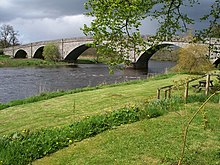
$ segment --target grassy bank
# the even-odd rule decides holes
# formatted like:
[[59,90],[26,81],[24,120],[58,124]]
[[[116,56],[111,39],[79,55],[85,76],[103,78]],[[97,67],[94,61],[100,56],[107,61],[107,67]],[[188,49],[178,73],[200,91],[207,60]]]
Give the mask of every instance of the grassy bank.
[[[17,102],[15,100],[14,105],[9,103],[10,107],[0,111],[0,117],[1,121],[0,130],[0,135],[10,133],[18,130],[21,131],[24,129],[38,129],[46,126],[49,127],[60,126],[68,124],[73,121],[77,121],[89,115],[89,116],[94,115],[98,113],[103,113],[110,110],[114,110],[125,106],[130,104],[134,104],[145,101],[149,97],[156,97],[156,90],[158,86],[163,85],[168,85],[173,83],[171,82],[187,75],[169,75],[167,76],[162,76],[149,80],[143,80],[137,81],[116,85],[103,86],[91,88],[87,88],[84,90],[79,89],[72,93],[64,92],[65,93],[57,93],[57,95],[51,95],[55,97],[51,99],[50,94],[43,96],[39,96],[39,98],[31,99],[27,99],[27,102],[23,101],[18,101],[18,104],[22,104],[15,106]],[[170,77],[170,80],[165,78]],[[42,98],[46,99],[48,100],[42,100]],[[56,97],[60,95],[60,97]],[[79,92],[84,91],[86,92]]]
[[48,66],[59,65],[63,65],[67,63],[61,62],[57,62],[47,61],[40,59],[13,59],[6,55],[0,55],[0,67],[19,67],[36,66]]
[[[0,55],[0,67],[19,67],[36,66],[53,66],[64,65],[68,65],[68,63],[66,62],[58,62],[48,61],[40,59],[15,59],[8,57],[10,56],[4,55]],[[91,64],[98,63],[92,58],[88,58],[84,57],[86,58],[81,58],[76,61],[76,63],[81,64]]]
[[[40,160],[34,163],[41,164],[127,164],[175,164],[178,159],[181,146],[181,142],[182,136],[181,131],[183,124],[198,107],[202,103],[194,103],[199,100],[204,102],[204,97],[200,97],[191,98],[190,104],[183,106],[181,102],[164,101],[151,104],[151,100],[156,97],[156,91],[158,87],[169,85],[186,78],[189,75],[183,75],[168,75],[157,77],[147,80],[142,80],[121,84],[97,87],[72,93],[66,93],[58,97],[41,99],[31,102],[7,108],[0,111],[0,134],[5,136],[1,136],[2,158],[6,157],[12,161],[16,160],[16,156],[18,156],[17,162],[21,161],[27,162],[54,152],[73,143],[71,146],[47,158]],[[218,163],[219,149],[218,139],[219,135],[218,131],[219,125],[218,119],[219,113],[218,97],[214,103],[210,103],[204,111],[208,112],[196,118],[189,140],[189,146],[193,147],[188,149],[188,154],[184,160],[186,164],[192,164],[194,161],[199,164],[203,162],[207,163]],[[211,119],[207,128],[212,131],[207,132],[202,130],[202,120]],[[212,140],[199,148],[208,137]],[[155,119],[145,120],[150,118],[159,116],[164,114],[168,115]],[[119,126],[123,124],[135,122],[141,120],[141,121],[134,124]],[[83,139],[94,136],[98,135],[81,142],[76,142]],[[173,94],[182,92],[177,89]],[[178,110],[177,113],[166,113]],[[139,108],[143,106],[147,108]]]
[[[182,144],[182,133],[183,125],[186,121],[198,107],[199,103],[195,103],[191,104],[188,104],[187,107],[182,107],[182,110],[177,113],[169,113],[166,115],[148,120],[143,120],[133,124],[123,125],[115,129],[104,132],[92,138],[90,138],[74,144],[69,147],[49,156],[32,163],[35,165],[44,165],[42,164],[53,165],[88,164],[98,164],[107,165],[116,164],[131,165],[142,164],[157,165],[161,164],[166,165],[177,164],[180,155]],[[219,108],[216,103],[209,103],[205,108],[206,114],[209,122],[208,127],[204,130],[204,116],[201,114],[198,115],[190,128],[188,135],[186,152],[183,163],[184,165],[189,164],[196,165],[219,164],[220,145],[219,140],[220,135],[219,128],[220,128],[219,117],[220,113]]]
[[160,116],[169,111],[175,111],[179,108],[178,104],[181,104],[180,99],[174,99],[172,100],[163,100],[149,103],[140,107],[136,106],[128,107],[117,110],[100,115],[96,115],[91,117],[88,116],[80,121],[74,122],[70,125],[61,128],[45,129],[38,130],[37,132],[32,132],[25,130],[21,132],[16,132],[9,136],[5,136],[2,138],[0,138],[0,159],[4,160],[4,164],[26,164],[35,159],[40,158],[68,146],[72,143],[78,141],[94,136],[104,131],[115,128],[123,124],[131,123],[145,119],[148,119]]

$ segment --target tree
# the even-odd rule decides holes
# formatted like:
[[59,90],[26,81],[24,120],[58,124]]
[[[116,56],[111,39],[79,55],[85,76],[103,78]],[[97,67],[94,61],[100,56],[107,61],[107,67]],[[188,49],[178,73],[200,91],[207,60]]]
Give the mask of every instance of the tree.
[[18,32],[14,30],[13,26],[9,25],[2,25],[0,28],[0,47],[5,48],[16,45],[20,44],[19,43],[17,36],[20,34]]
[[58,61],[60,58],[60,54],[59,50],[57,46],[51,43],[50,43],[46,45],[45,46],[43,50],[43,56],[45,60],[52,61]]
[[220,23],[219,23],[215,25],[211,28],[211,29],[209,37],[216,38],[220,38]]
[[[134,55],[145,49],[145,48],[149,43],[156,44],[160,41],[171,38],[176,35],[182,32],[186,32],[188,29],[187,25],[193,24],[194,20],[190,18],[187,14],[183,12],[187,7],[191,7],[196,4],[200,4],[198,0],[126,0],[88,0],[86,4],[85,3],[85,8],[88,9],[87,15],[94,17],[93,21],[92,21],[90,26],[85,25],[82,29],[85,35],[93,37],[95,41],[92,46],[97,47],[100,54],[110,55],[112,59],[112,64],[127,61],[129,52],[133,49]],[[201,37],[199,36],[209,33],[211,27],[216,24],[219,20],[220,9],[220,4],[219,0],[215,0],[211,8],[210,13],[206,15],[201,18],[203,20],[209,20],[210,28],[205,29],[197,32],[199,32],[197,36]],[[156,35],[152,37],[148,37],[148,42],[141,37],[140,30],[142,23],[146,18],[157,20],[159,24],[159,28],[157,30]]]
[[182,72],[197,73],[201,73],[209,71],[213,68],[213,66],[209,60],[206,56],[206,55],[208,51],[208,47],[203,45],[199,45],[191,44],[186,47],[179,50],[179,58],[177,62],[177,64],[173,69],[173,71]]

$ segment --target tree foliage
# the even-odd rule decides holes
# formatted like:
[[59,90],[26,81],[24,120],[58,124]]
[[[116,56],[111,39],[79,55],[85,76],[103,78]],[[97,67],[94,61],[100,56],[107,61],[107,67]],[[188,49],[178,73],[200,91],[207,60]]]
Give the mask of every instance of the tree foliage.
[[211,28],[210,35],[208,37],[216,38],[220,38],[220,23],[219,23],[215,25]]
[[206,72],[212,69],[213,67],[206,55],[208,51],[208,47],[203,45],[199,45],[191,44],[186,47],[179,50],[179,58],[177,62],[177,65],[172,69],[175,71],[182,72],[197,73],[201,73]]
[[[200,4],[198,0],[126,0],[88,0],[86,4],[85,3],[85,8],[88,9],[87,15],[94,18],[90,25],[91,26],[84,25],[83,30],[86,35],[93,37],[95,41],[93,45],[94,47],[97,46],[100,53],[107,55],[111,57],[111,63],[118,63],[122,62],[127,61],[130,52],[132,49],[135,55],[141,52],[139,51],[145,50],[145,47],[150,44],[156,44],[160,41],[163,41],[172,37],[182,32],[186,32],[188,29],[188,25],[193,24],[194,20],[190,18],[187,14],[187,8],[192,7],[196,4]],[[146,42],[140,34],[140,29],[142,25],[142,22],[148,19],[156,20],[159,24],[155,37],[148,37]],[[219,6],[219,0],[213,0],[213,5],[211,6],[210,13],[205,15],[200,19],[205,20],[209,19],[211,27],[217,23],[219,19],[219,12],[220,14]],[[200,30],[198,34],[204,34],[210,32],[210,28],[204,30]]]
[[52,61],[58,61],[60,58],[60,53],[58,47],[54,44],[50,43],[46,45],[45,46],[43,50],[43,56],[45,60]]
[[14,30],[13,26],[9,25],[5,25],[7,24],[3,25],[0,28],[0,47],[2,48],[6,48],[11,46],[18,45],[19,43],[18,38],[17,38],[19,34],[18,32]]

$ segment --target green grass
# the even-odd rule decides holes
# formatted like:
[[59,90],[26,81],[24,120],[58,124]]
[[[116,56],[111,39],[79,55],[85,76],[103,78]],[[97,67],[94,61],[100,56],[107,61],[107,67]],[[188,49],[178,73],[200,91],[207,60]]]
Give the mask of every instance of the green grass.
[[[9,57],[11,56],[5,55],[0,55],[0,67],[19,67],[36,66],[48,66],[65,65],[69,65],[65,62],[58,62],[48,61],[40,59],[14,59]],[[79,58],[77,61],[78,64],[93,64],[98,62],[93,58],[88,57],[81,57],[83,58]]]
[[[179,158],[182,144],[182,129],[183,125],[186,121],[198,107],[198,102],[193,104],[189,104],[178,113],[170,113],[164,116],[134,123],[133,124],[123,125],[116,129],[106,131],[96,136],[74,144],[69,147],[59,151],[58,152],[33,163],[35,165],[39,165],[43,164],[52,165],[94,164],[100,164],[104,165],[117,164],[130,165],[135,164],[148,164],[152,165],[165,164],[169,165],[172,164],[176,164]],[[210,103],[205,108],[209,122],[207,129],[204,131],[203,122],[203,117],[200,113],[190,127],[187,142],[187,148],[183,164],[203,165],[210,164],[220,164],[220,137],[220,130],[219,132],[220,124],[219,119],[220,113],[218,104]]]
[[187,75],[177,75],[172,77],[169,79],[160,79],[167,76],[158,77],[149,81],[135,81],[132,85],[132,83],[121,85],[112,85],[109,87],[104,87],[100,89],[77,93],[69,94],[59,97],[27,104],[15,106],[10,107],[6,109],[0,111],[0,135],[7,134],[18,130],[20,131],[24,129],[38,129],[46,126],[50,127],[68,125],[68,124],[81,119],[89,115],[89,116],[106,112],[121,108],[127,105],[132,104],[136,104],[140,102],[144,102],[146,100],[150,97],[156,97],[156,90],[159,86],[168,85],[172,84],[172,80],[176,80]]
[[[191,113],[197,109],[200,103],[191,103],[185,107],[178,113],[170,113],[166,116],[155,119],[147,120],[128,125],[124,125],[116,129],[106,131],[94,137],[78,142],[48,158],[40,160],[34,163],[45,164],[137,164],[175,164],[178,159],[180,150],[181,134],[182,125]],[[80,92],[66,94],[59,97],[43,100],[41,98],[19,105],[10,107],[0,111],[0,135],[8,135],[14,132],[20,132],[25,129],[33,132],[40,131],[40,127],[49,131],[54,128],[62,130],[77,121],[82,122],[88,116],[94,116],[94,117],[108,113],[112,113],[113,110],[120,109],[126,106],[129,107],[138,106],[156,97],[156,88],[173,84],[173,82],[181,79],[185,79],[188,75],[164,75],[148,80],[144,80],[106,86],[97,87]],[[197,164],[218,163],[219,153],[219,130],[215,130],[219,127],[219,104],[215,103],[210,103],[207,107],[207,115],[210,120],[208,127],[208,131],[203,131],[201,121],[203,116],[198,117],[190,130],[192,134],[189,139],[189,146],[186,157],[185,164],[191,164],[195,161]],[[204,100],[202,97],[191,98],[191,102]],[[12,138],[16,138],[18,134],[13,134]],[[164,104],[157,104],[159,108]],[[156,111],[152,107],[152,112]],[[177,90],[176,93],[181,92]],[[115,118],[120,117],[116,115]],[[97,128],[95,126],[90,128]],[[30,140],[30,147],[32,145]]]
[[87,117],[81,121],[75,122],[68,126],[60,128],[46,129],[31,132],[26,130],[21,132],[14,133],[9,136],[5,136],[2,138],[0,138],[0,160],[3,160],[3,164],[26,164],[36,159],[52,153],[63,148],[69,146],[73,142],[80,141],[86,138],[94,136],[104,131],[115,128],[120,125],[134,122],[145,119],[148,119],[160,116],[166,113],[179,110],[180,106],[183,101],[178,98],[175,98],[167,100],[155,100],[143,105],[140,107],[136,106],[128,107],[117,110],[100,115],[96,115],[91,117]]
[[62,62],[57,62],[47,61],[40,59],[15,59],[8,57],[10,56],[4,55],[0,55],[0,67],[16,67],[33,66],[49,66],[58,65],[62,65],[67,64]]

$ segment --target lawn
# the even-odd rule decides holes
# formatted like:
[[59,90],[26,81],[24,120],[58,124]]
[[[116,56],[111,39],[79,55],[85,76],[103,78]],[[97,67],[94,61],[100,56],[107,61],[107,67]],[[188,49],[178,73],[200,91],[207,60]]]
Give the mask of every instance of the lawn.
[[[114,129],[110,129],[95,136],[84,140],[80,142],[74,142],[73,145],[61,150],[54,154],[34,162],[37,164],[176,164],[180,155],[182,138],[182,129],[184,124],[201,103],[194,102],[182,107],[181,111],[175,112],[171,112],[166,115],[148,120],[143,120],[132,124],[122,125]],[[0,111],[0,135],[7,135],[14,132],[25,130],[29,130],[33,132],[42,128],[47,128],[46,132],[50,132],[50,129],[57,127],[68,129],[69,126],[76,121],[81,121],[89,116],[96,116],[111,111],[119,109],[126,106],[130,107],[141,104],[150,100],[156,97],[156,89],[166,85],[170,85],[178,81],[180,82],[190,75],[178,74],[180,75],[168,75],[169,78],[155,78],[148,80],[135,81],[133,83],[114,85],[104,87],[94,90],[70,94],[46,100],[10,107]],[[220,138],[219,130],[220,126],[219,119],[219,103],[209,103],[203,111],[202,115],[198,116],[191,127],[188,139],[186,155],[184,161],[185,164],[218,164],[220,151],[219,136]],[[18,136],[13,133],[11,144],[3,140],[3,146],[7,144],[16,147],[12,145],[18,142],[12,140]],[[204,131],[204,122],[206,127]],[[28,140],[23,142],[28,143]],[[44,134],[41,133],[42,138]],[[6,150],[9,151],[11,147]]]
[[0,135],[11,133],[17,131],[21,131],[24,129],[38,129],[44,127],[57,127],[70,124],[75,121],[84,118],[84,117],[106,112],[107,111],[115,110],[130,104],[137,104],[143,102],[151,97],[156,97],[156,91],[158,87],[165,85],[169,85],[173,83],[173,80],[177,80],[181,78],[188,76],[186,75],[177,75],[167,79],[156,80],[146,81],[141,81],[137,83],[106,88],[95,90],[66,95],[59,97],[51,99],[28,104],[21,105],[8,108],[0,111]]
[[[69,147],[59,151],[56,153],[34,162],[33,165],[44,165],[42,164],[53,165],[98,164],[106,165],[115,164],[131,165],[132,164],[147,164],[151,165],[166,164],[177,164],[180,155],[182,143],[182,133],[183,125],[186,121],[198,107],[200,103],[195,103],[193,104],[189,104],[177,113],[173,112],[160,117],[120,126],[116,129],[106,131],[96,136],[74,144]],[[220,113],[219,108],[219,104],[208,103],[205,108],[206,114],[209,122],[204,130],[204,117],[201,112],[195,119],[190,128],[187,141],[187,148],[183,164],[203,165],[220,164],[220,124],[219,119]]]

